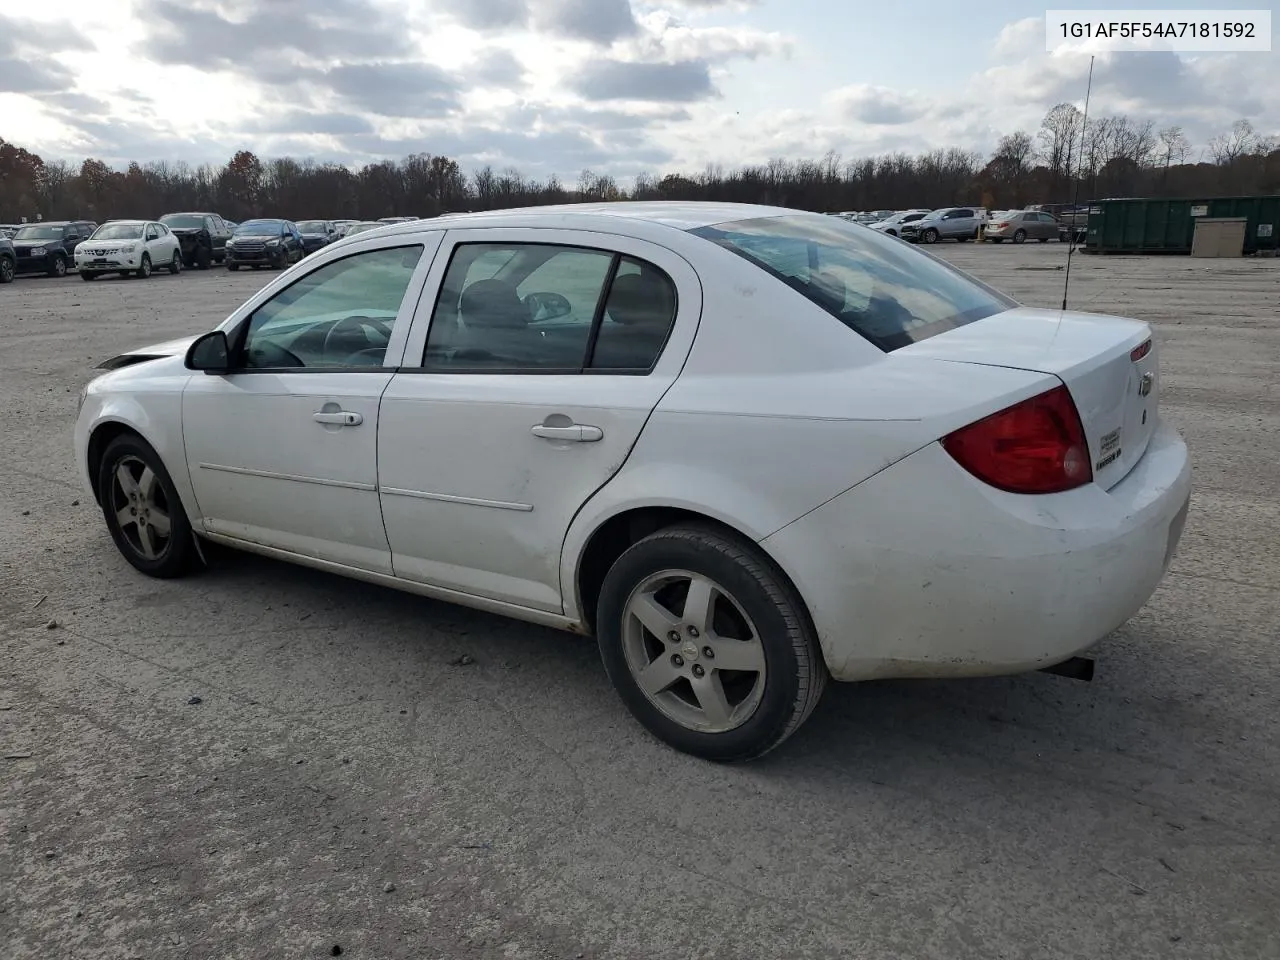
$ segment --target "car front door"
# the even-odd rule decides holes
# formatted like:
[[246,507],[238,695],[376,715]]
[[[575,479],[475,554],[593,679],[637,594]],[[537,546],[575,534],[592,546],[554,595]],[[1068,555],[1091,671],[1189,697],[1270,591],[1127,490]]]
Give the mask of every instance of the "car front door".
[[553,613],[563,611],[559,574],[561,550],[569,523],[584,502],[620,469],[654,407],[677,376],[690,347],[701,310],[701,287],[689,262],[666,248],[632,239],[580,231],[473,229],[451,231],[436,261],[406,348],[405,363],[384,394],[380,418],[378,452],[382,507],[397,576],[466,594]]
[[193,376],[183,394],[182,411],[186,455],[199,510],[198,527],[215,536],[258,544],[351,567],[390,574],[391,564],[377,493],[377,436],[379,400],[401,358],[412,314],[441,232],[398,238],[325,261],[265,299],[228,330],[233,366],[231,373]]
[[963,208],[951,211],[947,216],[945,235],[952,238],[959,239],[967,238],[975,234],[977,229],[977,223],[974,213],[971,209]]
[[144,250],[154,268],[158,264],[166,262],[168,258],[166,252],[161,250],[159,242],[159,232],[154,224],[146,224],[144,230]]

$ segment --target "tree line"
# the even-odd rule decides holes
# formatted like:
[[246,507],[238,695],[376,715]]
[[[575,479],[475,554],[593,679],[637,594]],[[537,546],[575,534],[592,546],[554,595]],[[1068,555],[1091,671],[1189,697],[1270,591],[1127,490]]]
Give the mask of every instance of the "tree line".
[[808,160],[773,159],[766,164],[734,168],[712,165],[698,173],[642,174],[625,190],[611,176],[586,170],[573,183],[528,178],[515,169],[484,168],[467,175],[453,158],[423,154],[365,164],[359,168],[286,158],[264,160],[243,149],[222,166],[135,162],[119,171],[92,157],[76,167],[62,160],[48,160],[0,138],[0,221],[151,217],[182,210],[210,210],[236,221],[258,216],[373,219],[396,215],[434,216],[443,213],[569,202],[658,199],[761,203],[821,211],[859,210],[977,204],[996,209],[1116,196],[1181,197],[1280,193],[1280,142],[1256,132],[1246,119],[1211,140],[1193,161],[1190,141],[1179,126],[1163,128],[1121,115],[1087,120],[1071,103],[1053,106],[1036,132],[1019,131],[1002,136],[989,158],[968,149],[940,148],[914,155],[903,152],[847,160],[834,153]]

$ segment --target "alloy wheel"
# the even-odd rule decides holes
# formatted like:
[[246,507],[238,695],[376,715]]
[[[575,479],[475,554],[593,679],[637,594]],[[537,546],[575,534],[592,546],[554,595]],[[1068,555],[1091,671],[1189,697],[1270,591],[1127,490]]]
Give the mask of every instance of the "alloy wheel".
[[138,457],[124,456],[117,464],[111,483],[112,508],[123,537],[140,558],[157,561],[169,548],[172,529],[170,509],[163,487],[154,471]]
[[748,721],[762,702],[766,678],[765,650],[756,628],[741,606],[724,587],[707,577],[684,570],[664,570],[645,579],[634,589],[625,604],[622,643],[627,665],[644,696],[666,717],[688,729],[708,733],[724,733]]

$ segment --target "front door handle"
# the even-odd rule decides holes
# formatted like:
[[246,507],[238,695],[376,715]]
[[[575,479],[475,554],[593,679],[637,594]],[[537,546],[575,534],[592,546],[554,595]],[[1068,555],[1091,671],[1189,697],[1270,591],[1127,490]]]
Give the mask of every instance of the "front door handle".
[[578,442],[595,442],[601,440],[604,432],[598,427],[594,426],[573,424],[565,426],[550,426],[543,424],[536,424],[531,429],[532,434],[537,437],[545,439]]
[[328,412],[321,411],[313,414],[313,418],[317,423],[345,426],[357,426],[363,422],[363,416],[357,412],[344,411]]

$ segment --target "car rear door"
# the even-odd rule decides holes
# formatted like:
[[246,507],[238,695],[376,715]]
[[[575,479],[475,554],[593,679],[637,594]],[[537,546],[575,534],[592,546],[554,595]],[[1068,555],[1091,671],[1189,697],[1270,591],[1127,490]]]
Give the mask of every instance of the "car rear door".
[[404,364],[384,393],[379,423],[378,468],[382,507],[396,576],[471,595],[554,613],[563,609],[559,576],[561,549],[571,520],[583,504],[622,467],[656,404],[675,380],[688,353],[701,312],[701,288],[691,264],[665,247],[624,237],[571,230],[494,228],[450,230],[434,266],[410,334]]

